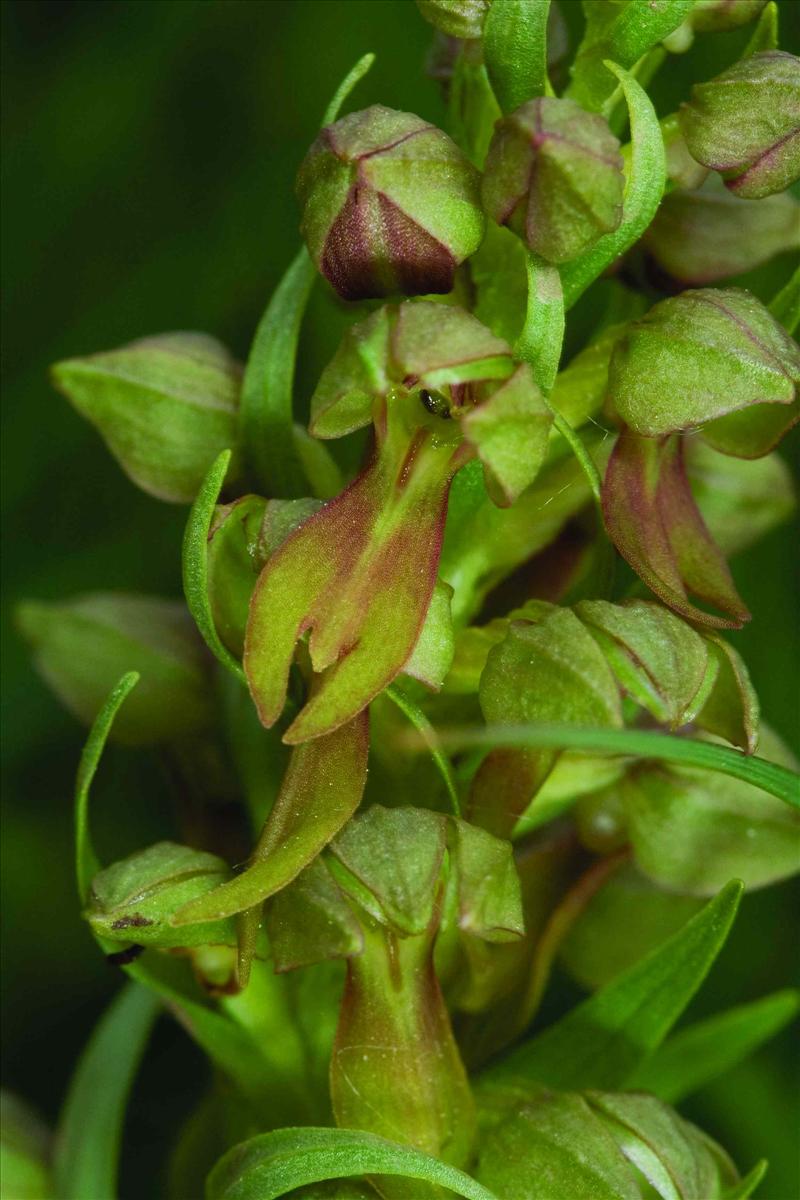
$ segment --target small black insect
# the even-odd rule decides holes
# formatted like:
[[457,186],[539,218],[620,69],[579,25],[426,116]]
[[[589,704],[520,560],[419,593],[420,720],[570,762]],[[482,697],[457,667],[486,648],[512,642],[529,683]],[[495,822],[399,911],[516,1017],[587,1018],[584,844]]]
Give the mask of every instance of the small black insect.
[[122,967],[136,960],[143,953],[145,946],[135,943],[120,951],[106,955],[106,960],[110,965]]
[[420,398],[423,405],[428,412],[443,419],[451,419],[451,411],[447,400],[441,393],[433,392],[426,389],[420,389]]

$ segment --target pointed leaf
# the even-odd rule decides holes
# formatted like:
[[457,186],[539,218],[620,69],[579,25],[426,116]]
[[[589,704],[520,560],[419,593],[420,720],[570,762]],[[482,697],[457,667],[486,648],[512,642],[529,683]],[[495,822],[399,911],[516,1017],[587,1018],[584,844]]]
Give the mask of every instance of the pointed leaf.
[[653,1093],[668,1103],[678,1103],[730,1069],[783,1029],[796,1015],[800,1007],[800,993],[787,989],[750,1003],[738,1006],[681,1030],[661,1046],[652,1057],[638,1068],[628,1083],[631,1088]]
[[54,1166],[57,1195],[64,1200],[84,1200],[88,1197],[113,1197],[117,1195],[117,1169],[125,1108],[131,1087],[159,1008],[158,1000],[136,984],[128,983],[118,994],[97,1025],[80,1059],[60,1115]]
[[625,1085],[637,1067],[656,1050],[702,982],[725,941],[733,921],[743,888],[739,882],[731,882],[675,935],[543,1033],[523,1045],[484,1075],[488,1082],[525,1078],[560,1088],[587,1087],[613,1088]]
[[275,1200],[303,1184],[363,1174],[396,1176],[442,1187],[468,1200],[499,1200],[493,1193],[462,1172],[426,1154],[370,1134],[346,1129],[306,1128],[280,1130],[257,1136],[229,1151],[214,1168],[208,1180],[208,1200]]

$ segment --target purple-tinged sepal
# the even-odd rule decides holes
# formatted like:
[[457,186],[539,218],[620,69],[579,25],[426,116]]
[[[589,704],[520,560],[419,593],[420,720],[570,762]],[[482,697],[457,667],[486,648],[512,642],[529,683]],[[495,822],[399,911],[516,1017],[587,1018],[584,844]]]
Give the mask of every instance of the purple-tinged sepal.
[[302,231],[316,266],[345,300],[391,296],[450,292],[457,267],[478,248],[484,233],[484,219],[480,204],[478,173],[447,134],[415,115],[377,105],[346,116],[321,131],[300,168],[296,189],[303,208]]
[[624,183],[620,145],[603,117],[585,111],[573,99],[544,97],[528,101],[497,124],[486,162],[482,193],[485,211],[500,225],[508,225],[535,252],[551,263],[563,263],[577,257],[621,224]]
[[689,102],[681,107],[680,123],[690,153],[701,164],[720,173],[727,187],[739,197],[758,199],[782,191],[800,177],[800,59],[786,52],[770,50],[753,54],[739,61],[711,81],[694,85]]

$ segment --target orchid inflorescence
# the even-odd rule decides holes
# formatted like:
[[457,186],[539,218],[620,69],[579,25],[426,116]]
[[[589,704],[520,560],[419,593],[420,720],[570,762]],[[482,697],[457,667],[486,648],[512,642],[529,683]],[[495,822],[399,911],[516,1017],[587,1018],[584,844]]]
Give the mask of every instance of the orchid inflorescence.
[[[361,61],[338,93],[297,175],[303,247],[270,301],[244,371],[215,338],[180,332],[55,365],[54,384],[98,430],[127,475],[153,497],[192,505],[183,552],[188,613],[179,602],[108,593],[22,606],[18,619],[41,672],[68,707],[93,728],[78,783],[77,856],[83,913],[103,952],[176,1014],[216,1067],[208,1111],[234,1104],[205,1145],[186,1157],[183,1197],[208,1173],[209,1200],[278,1195],[433,1199],[448,1189],[481,1199],[720,1200],[751,1195],[761,1170],[742,1179],[725,1151],[669,1106],[685,1094],[663,1040],[709,968],[733,919],[740,885],[765,887],[800,868],[798,793],[791,754],[763,721],[745,663],[724,634],[751,619],[728,566],[729,556],[778,523],[792,507],[791,483],[774,447],[798,419],[800,272],[767,303],[729,280],[800,242],[800,207],[785,189],[800,176],[800,60],[776,47],[776,5],[756,0],[586,0],[583,36],[566,64],[564,20],[550,0],[417,0],[435,32],[437,72],[449,101],[450,131],[380,104],[338,115],[372,60]],[[137,746],[158,744],[195,787],[194,832],[102,867],[89,840],[88,789],[106,736]],[[354,317],[311,397],[307,428],[294,418],[292,373],[307,297],[317,279]],[[699,79],[676,113],[657,114],[646,86],[670,55],[738,28],[749,31],[738,58],[713,79]],[[555,959],[594,995],[531,1038],[531,1029]],[[568,312],[592,288],[589,338],[564,352]],[[636,956],[597,954],[623,907]],[[240,829],[222,836],[213,823],[219,797],[241,803]],[[338,441],[358,441],[362,465],[354,472]],[[346,1190],[320,1191],[320,1180],[347,1175]]]

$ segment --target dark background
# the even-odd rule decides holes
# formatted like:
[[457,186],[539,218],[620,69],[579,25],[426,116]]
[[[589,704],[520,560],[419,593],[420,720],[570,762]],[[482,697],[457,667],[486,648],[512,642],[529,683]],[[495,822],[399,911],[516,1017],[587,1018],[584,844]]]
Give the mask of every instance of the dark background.
[[[101,959],[79,917],[72,870],[71,786],[84,732],[39,682],[13,629],[13,606],[23,597],[54,598],[106,588],[180,595],[179,546],[186,510],[151,499],[129,485],[94,433],[47,384],[46,366],[58,358],[109,348],[144,334],[184,328],[213,332],[243,358],[261,310],[298,244],[293,178],[333,89],[360,54],[374,49],[379,62],[353,98],[355,108],[378,101],[445,123],[439,90],[421,71],[431,34],[410,0],[93,0],[16,0],[3,5],[4,166],[4,646],[3,1029],[4,1081],[54,1119],[75,1058],[118,980]],[[707,1090],[686,1109],[722,1140],[744,1170],[764,1154],[773,1164],[759,1195],[779,1200],[797,1197],[789,1042],[784,1038]],[[798,531],[784,527],[733,563],[737,583],[757,618],[736,640],[748,660],[767,718],[787,739],[797,738],[799,645],[791,565]],[[157,1194],[155,1166],[202,1083],[205,1065],[176,1027],[162,1021],[135,1093],[126,1146],[125,1175],[128,1196]],[[694,1012],[709,1012],[784,985],[798,972],[792,930],[798,888],[786,885],[747,897],[735,932]],[[156,756],[111,749],[103,766],[95,809],[102,856],[107,860],[169,833],[162,768]],[[702,39],[684,60],[673,60],[656,88],[660,112],[668,112],[686,95],[688,78],[710,76],[729,62],[746,33]],[[299,373],[300,396],[307,396],[346,319],[319,287],[304,331]],[[766,298],[786,273],[785,261],[753,274],[751,286]],[[797,48],[798,2],[782,2],[785,48]],[[561,3],[571,27],[581,20],[577,0]]]

